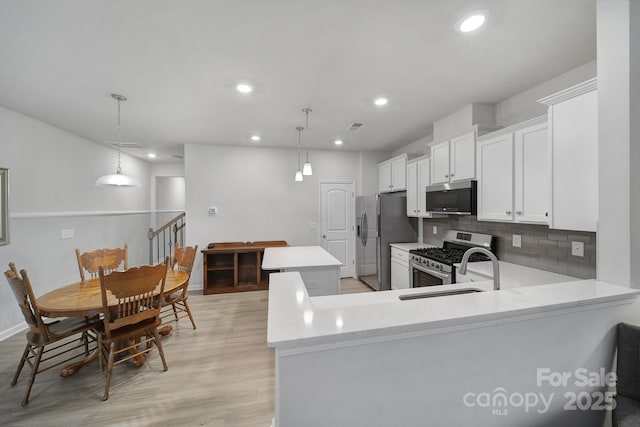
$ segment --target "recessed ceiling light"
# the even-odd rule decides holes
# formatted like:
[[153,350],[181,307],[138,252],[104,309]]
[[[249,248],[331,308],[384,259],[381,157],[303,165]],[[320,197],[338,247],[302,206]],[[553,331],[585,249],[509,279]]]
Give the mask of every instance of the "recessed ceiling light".
[[374,100],[374,104],[378,106],[383,106],[387,104],[388,103],[388,99],[384,97],[381,97]]
[[261,137],[258,135],[253,135],[252,137],[251,135],[251,140],[257,142],[261,140]]
[[150,158],[155,158],[158,156],[154,153],[149,153],[146,155]]
[[340,145],[344,144],[343,143],[343,141],[339,139],[338,139],[334,141],[334,144],[339,146]]
[[243,83],[245,82],[241,83],[238,83],[236,87],[236,90],[241,93],[246,94],[247,94],[253,91],[253,86],[248,83]]
[[484,23],[486,19],[487,13],[485,10],[478,10],[470,13],[466,15],[458,21],[457,29],[461,32],[465,33],[473,31],[481,27]]

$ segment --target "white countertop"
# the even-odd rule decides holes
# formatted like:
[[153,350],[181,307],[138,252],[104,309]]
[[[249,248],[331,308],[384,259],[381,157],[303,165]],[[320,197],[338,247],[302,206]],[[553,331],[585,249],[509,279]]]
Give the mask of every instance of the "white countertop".
[[420,243],[414,242],[416,243],[393,243],[389,246],[393,247],[406,251],[423,248],[431,247],[435,247],[436,246],[424,243]]
[[341,266],[341,262],[320,246],[295,246],[291,247],[274,247],[265,249],[262,264],[262,269],[267,270],[276,270],[288,268],[320,267]]
[[[537,269],[507,262],[499,261],[501,287],[505,289],[529,286],[581,280],[574,277]],[[493,273],[492,270],[492,263],[489,261],[471,262],[467,264],[467,271],[486,277],[486,280],[492,280]],[[455,264],[457,280],[463,275],[459,275],[459,268],[460,264]]]
[[[399,290],[316,297],[309,297],[299,272],[271,274],[270,279],[268,321],[268,345],[282,349],[325,344],[338,345],[360,339],[373,339],[396,334],[437,333],[445,328],[468,328],[477,327],[483,322],[509,322],[520,316],[545,315],[553,311],[572,310],[577,308],[617,302],[623,303],[640,294],[640,290],[619,286],[593,280],[582,280],[546,285],[510,288],[507,282],[504,290],[493,291],[491,281]],[[477,287],[487,291],[477,293],[402,301],[398,297],[405,294],[451,290]]]

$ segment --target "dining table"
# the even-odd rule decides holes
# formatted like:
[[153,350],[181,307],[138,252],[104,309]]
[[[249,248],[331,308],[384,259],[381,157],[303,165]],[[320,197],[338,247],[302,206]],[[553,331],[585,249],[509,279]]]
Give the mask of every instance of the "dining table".
[[[103,310],[100,279],[96,278],[64,285],[45,294],[36,299],[38,308],[41,315],[49,318],[64,317],[93,317],[101,314]],[[169,269],[166,276],[163,294],[168,295],[181,288],[189,279],[189,273],[177,270]],[[65,366],[59,374],[64,377],[75,374],[81,367],[96,359],[99,353],[97,349],[81,361]],[[108,303],[109,307],[117,305],[117,299],[110,295]],[[147,357],[141,356],[133,362],[137,365],[142,365]],[[164,331],[158,330],[165,336],[170,330],[170,325],[166,325]],[[156,292],[160,292],[159,285]]]

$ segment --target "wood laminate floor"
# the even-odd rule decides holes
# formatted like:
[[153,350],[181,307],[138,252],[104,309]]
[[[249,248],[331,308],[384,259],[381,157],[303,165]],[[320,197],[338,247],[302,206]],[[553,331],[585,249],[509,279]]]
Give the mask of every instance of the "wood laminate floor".
[[[108,402],[99,401],[104,389],[105,374],[100,372],[97,361],[86,366],[73,376],[65,378],[58,377],[58,367],[39,374],[33,387],[28,407],[20,406],[28,377],[26,366],[16,386],[11,387],[10,383],[25,344],[23,331],[0,343],[0,426],[66,426],[161,426],[266,427],[271,425],[274,405],[274,350],[266,345],[268,291],[256,291],[221,295],[190,294],[189,300],[198,328],[193,330],[188,319],[181,320],[170,334],[162,339],[169,368],[165,373],[157,352],[153,351],[144,367],[137,368],[127,363],[115,367]],[[342,279],[342,293],[365,292],[372,291],[369,287],[354,279]]]

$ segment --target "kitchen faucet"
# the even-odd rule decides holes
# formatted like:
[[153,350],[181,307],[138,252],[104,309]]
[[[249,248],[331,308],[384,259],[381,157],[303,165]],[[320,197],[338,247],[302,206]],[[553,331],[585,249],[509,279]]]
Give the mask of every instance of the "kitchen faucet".
[[473,253],[481,253],[489,257],[492,263],[493,274],[493,278],[494,290],[500,290],[500,282],[499,265],[497,257],[490,251],[484,248],[480,247],[473,247],[465,252],[462,259],[459,270],[459,274],[466,275],[467,268],[467,264],[470,257]]

